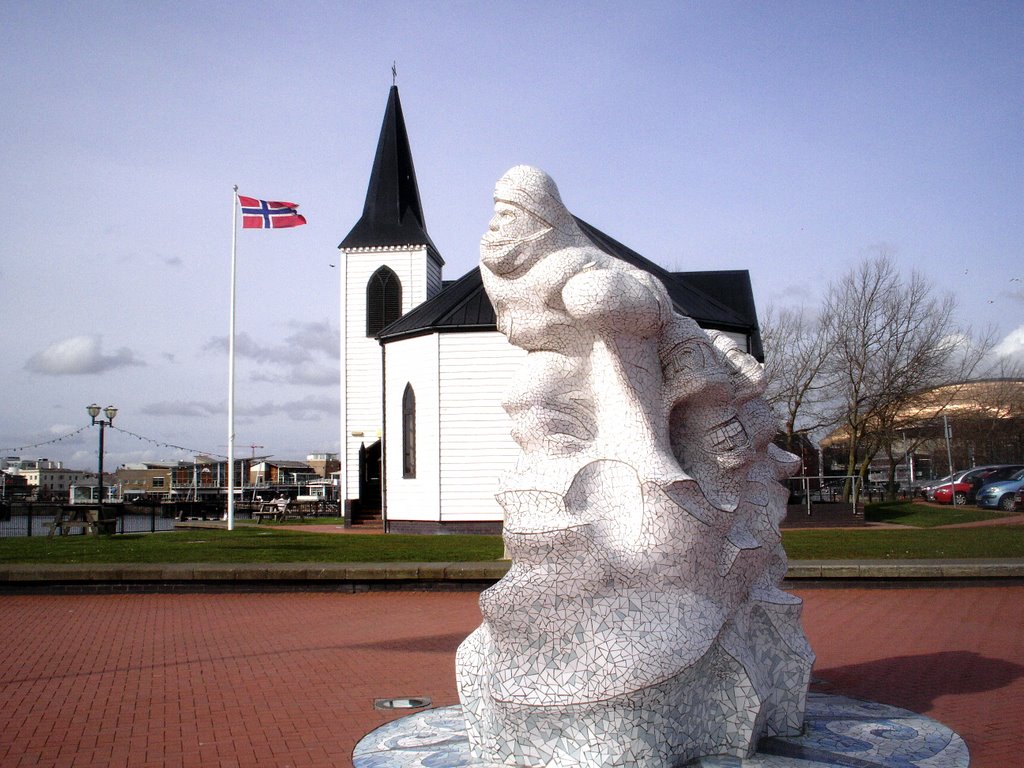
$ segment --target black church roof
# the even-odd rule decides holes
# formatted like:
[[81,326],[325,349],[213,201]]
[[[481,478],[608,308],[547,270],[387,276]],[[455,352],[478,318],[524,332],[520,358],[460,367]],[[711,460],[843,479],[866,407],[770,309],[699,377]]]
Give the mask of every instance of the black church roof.
[[429,254],[439,265],[444,263],[426,229],[410,147],[397,87],[392,85],[390,92],[369,183],[362,216],[340,244],[339,248],[379,247],[417,245],[426,246]]
[[[751,353],[759,360],[763,359],[760,335],[749,274],[745,269],[717,272],[669,272],[577,217],[577,222],[590,240],[603,251],[657,277],[664,284],[677,312],[692,318],[704,328],[747,334],[751,337]],[[446,287],[434,297],[415,308],[385,328],[377,337],[383,343],[433,332],[496,331],[496,316],[477,267]]]
[[[704,327],[741,332],[750,332],[750,319],[737,310],[732,300],[723,301],[701,290],[687,279],[688,273],[671,273],[581,219],[574,217],[582,230],[595,245],[607,253],[655,276],[664,284],[677,312],[692,318]],[[746,279],[749,285],[749,274]]]
[[673,273],[679,278],[694,288],[724,304],[728,304],[752,326],[750,353],[763,362],[763,347],[749,272],[745,270],[720,270],[718,271],[701,271]]
[[380,341],[385,342],[436,331],[440,332],[465,331],[496,331],[496,315],[492,304],[483,286],[479,267],[476,267],[457,280],[451,283],[432,298],[416,307],[383,329],[377,337]]

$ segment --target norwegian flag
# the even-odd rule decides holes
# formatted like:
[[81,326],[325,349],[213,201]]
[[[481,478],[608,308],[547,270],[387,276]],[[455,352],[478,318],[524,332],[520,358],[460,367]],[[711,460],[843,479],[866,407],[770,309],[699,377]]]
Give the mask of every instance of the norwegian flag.
[[268,228],[273,229],[300,226],[307,223],[305,217],[297,212],[298,205],[291,202],[269,201],[238,195],[242,216],[242,228]]

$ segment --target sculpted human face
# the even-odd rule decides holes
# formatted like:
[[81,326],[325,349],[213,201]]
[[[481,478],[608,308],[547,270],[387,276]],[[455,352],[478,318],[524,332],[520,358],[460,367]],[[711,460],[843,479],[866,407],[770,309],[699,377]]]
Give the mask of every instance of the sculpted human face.
[[538,240],[551,231],[551,227],[548,223],[513,204],[500,200],[495,200],[495,212],[481,241],[481,262],[495,274],[505,277],[514,277],[529,270],[540,258],[527,245]]

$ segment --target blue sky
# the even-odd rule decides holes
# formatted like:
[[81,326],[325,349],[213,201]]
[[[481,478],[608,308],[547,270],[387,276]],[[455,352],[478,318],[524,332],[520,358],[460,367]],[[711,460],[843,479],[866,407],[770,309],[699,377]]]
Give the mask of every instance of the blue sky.
[[310,224],[294,230],[239,232],[237,447],[290,459],[338,448],[337,245],[359,217],[395,60],[428,229],[453,279],[474,266],[495,180],[512,165],[530,162],[553,175],[571,211],[672,270],[750,269],[758,305],[816,305],[830,280],[881,249],[959,297],[961,323],[994,328],[1003,352],[1024,361],[1024,3],[867,2],[486,4],[451,2],[218,3],[8,2],[0,4],[0,161],[8,190],[0,242],[0,449],[89,469],[96,461],[93,429],[50,443],[88,423],[86,404],[118,405],[117,426],[147,440],[116,432],[107,436],[107,464],[192,457],[191,449],[225,454],[232,184],[249,196],[297,201]]

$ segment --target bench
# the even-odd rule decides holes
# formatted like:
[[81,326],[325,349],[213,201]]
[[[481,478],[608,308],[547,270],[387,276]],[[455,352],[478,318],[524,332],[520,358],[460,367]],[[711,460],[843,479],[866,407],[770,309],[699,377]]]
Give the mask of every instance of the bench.
[[101,510],[97,505],[73,505],[67,504],[60,507],[56,513],[53,521],[43,526],[49,529],[48,537],[52,538],[58,532],[62,535],[68,533],[70,529],[81,528],[86,534],[116,534],[117,516],[101,516],[104,511],[110,512],[111,508],[105,507]]
[[85,533],[92,534],[97,533],[97,522],[90,520],[68,520],[59,518],[53,522],[46,524],[49,529],[48,537],[52,538],[57,531],[62,535],[68,534],[68,528],[80,528],[84,529]]
[[276,522],[282,522],[290,518],[304,520],[308,513],[308,508],[303,503],[291,503],[282,510],[276,502],[273,501],[269,502],[261,502],[257,509],[253,510],[251,514],[258,524],[264,519],[268,518]]
[[264,518],[269,518],[276,521],[280,515],[280,511],[276,503],[272,502],[261,502],[258,507],[251,512],[252,518],[256,520],[257,524],[261,523]]

